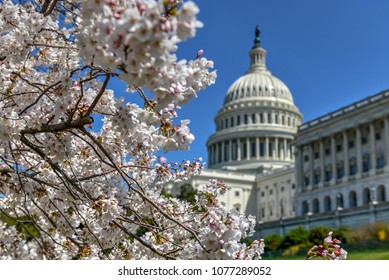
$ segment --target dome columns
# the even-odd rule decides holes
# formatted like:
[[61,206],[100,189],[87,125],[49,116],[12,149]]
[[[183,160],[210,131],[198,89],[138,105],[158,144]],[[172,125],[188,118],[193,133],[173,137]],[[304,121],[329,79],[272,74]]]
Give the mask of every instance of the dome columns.
[[269,136],[259,136],[255,137],[241,137],[217,141],[208,144],[208,160],[209,158],[208,167],[216,167],[228,163],[237,164],[240,162],[253,162],[258,161],[277,162],[284,163],[293,161],[292,144],[292,139],[283,137]]

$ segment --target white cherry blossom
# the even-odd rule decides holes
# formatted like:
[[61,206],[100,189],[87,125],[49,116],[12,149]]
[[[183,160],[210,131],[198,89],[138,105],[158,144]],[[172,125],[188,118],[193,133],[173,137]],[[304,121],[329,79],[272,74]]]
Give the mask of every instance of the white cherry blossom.
[[[198,194],[195,206],[164,194],[163,186],[170,181],[181,181],[200,173],[205,166],[201,159],[174,164],[156,156],[159,150],[186,150],[194,140],[189,128],[190,121],[179,119],[179,109],[208,86],[214,83],[216,78],[213,62],[202,56],[205,51],[200,51],[194,60],[179,60],[176,55],[177,44],[194,36],[202,24],[196,19],[199,9],[192,1],[150,0],[34,1],[35,5],[7,0],[0,2],[0,259],[259,259],[263,251],[263,241],[259,240],[248,246],[240,242],[241,238],[253,233],[255,220],[235,211],[227,211],[220,202],[219,195],[228,188],[224,183],[213,180]],[[112,83],[124,83],[129,92],[116,93],[111,89]],[[138,104],[128,101],[125,95],[138,94],[142,101]]]

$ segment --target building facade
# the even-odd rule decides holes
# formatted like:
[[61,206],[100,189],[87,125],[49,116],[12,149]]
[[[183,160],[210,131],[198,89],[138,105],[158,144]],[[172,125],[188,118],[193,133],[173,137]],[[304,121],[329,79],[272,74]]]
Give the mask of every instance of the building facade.
[[229,191],[221,198],[227,209],[235,208],[244,213],[255,215],[257,219],[257,234],[262,237],[272,233],[282,234],[298,226],[310,227],[320,225],[335,227],[345,226],[354,227],[379,221],[389,221],[389,91],[384,91],[303,124],[302,115],[293,101],[292,94],[286,85],[266,68],[266,51],[261,46],[258,27],[257,27],[253,48],[249,51],[250,65],[246,73],[232,84],[226,94],[223,105],[215,117],[216,132],[210,136],[207,142],[208,154],[208,169],[202,174],[180,184],[168,184],[167,188],[173,193],[178,193],[182,184],[189,184],[196,188],[207,183],[209,179],[213,178],[225,181],[230,187]]

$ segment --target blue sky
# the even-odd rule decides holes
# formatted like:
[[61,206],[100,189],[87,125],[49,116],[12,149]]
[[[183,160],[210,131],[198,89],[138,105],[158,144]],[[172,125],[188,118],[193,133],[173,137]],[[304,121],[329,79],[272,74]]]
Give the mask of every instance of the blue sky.
[[291,90],[295,102],[304,116],[304,122],[389,88],[389,0],[328,0],[324,1],[302,0],[238,0],[199,0],[194,2],[200,7],[199,19],[204,23],[204,27],[198,31],[197,36],[180,45],[178,54],[180,58],[193,58],[199,49],[203,49],[205,57],[214,61],[218,74],[216,84],[199,93],[198,97],[179,111],[179,117],[191,119],[190,129],[196,138],[189,152],[169,152],[166,156],[169,161],[178,162],[182,160],[202,157],[207,160],[206,140],[215,130],[214,117],[222,105],[225,94],[230,85],[248,69],[249,63],[248,52],[253,45],[255,25],[260,25],[262,46],[267,50],[267,65],[272,74],[281,79]]

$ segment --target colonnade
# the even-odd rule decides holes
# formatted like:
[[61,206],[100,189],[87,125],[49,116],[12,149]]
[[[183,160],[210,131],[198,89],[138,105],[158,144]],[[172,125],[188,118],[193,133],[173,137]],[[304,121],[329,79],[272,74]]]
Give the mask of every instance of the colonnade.
[[297,152],[296,162],[297,170],[297,183],[300,187],[301,191],[306,191],[316,186],[320,187],[327,183],[332,184],[348,181],[351,175],[356,179],[366,176],[373,176],[389,162],[389,119],[387,117],[383,119],[383,126],[374,121],[338,132],[329,135],[318,139],[309,143],[298,144],[296,148]]
[[212,144],[208,145],[208,152],[209,166],[215,165],[220,163],[247,160],[258,160],[293,161],[293,152],[291,143],[292,139],[281,137],[247,137],[245,138],[234,138],[223,141],[219,141]]

